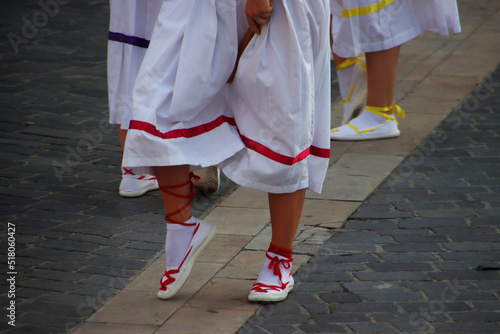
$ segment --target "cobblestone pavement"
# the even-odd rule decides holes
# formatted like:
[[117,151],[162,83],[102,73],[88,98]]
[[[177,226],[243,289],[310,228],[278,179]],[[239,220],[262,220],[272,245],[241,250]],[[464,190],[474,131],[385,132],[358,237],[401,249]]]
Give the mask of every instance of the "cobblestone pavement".
[[[2,308],[0,330],[12,333],[65,333],[83,321],[162,253],[164,242],[164,213],[159,191],[151,192],[141,198],[125,199],[118,196],[121,155],[117,130],[108,124],[106,72],[106,58],[109,6],[107,0],[71,0],[13,1],[1,1],[0,84],[0,250],[1,257],[0,304]],[[194,214],[202,218],[237,187],[223,176],[221,189],[214,195],[197,194],[193,202]],[[15,267],[7,269],[8,231],[8,226],[15,226]],[[6,305],[15,300],[15,328],[6,321]],[[10,283],[6,278],[15,277],[15,299],[9,296]],[[332,87],[338,87],[333,80]]]
[[[106,52],[109,8],[107,0],[60,0],[22,1],[6,0],[1,2],[0,45],[0,278],[1,332],[30,334],[65,333],[85,319],[160,255],[164,236],[163,211],[158,190],[135,200],[118,197],[120,149],[116,130],[107,124]],[[498,85],[488,84],[485,89],[472,94],[462,110],[457,110],[414,155],[381,186],[348,222],[297,275],[297,289],[285,303],[266,306],[241,329],[240,333],[347,332],[498,332],[500,279],[498,274],[499,248],[499,127],[500,99]],[[236,187],[225,178],[221,192],[212,196],[197,195],[194,202],[195,213],[202,218]],[[15,277],[16,327],[9,327],[6,307],[13,299],[8,296],[10,275]],[[16,253],[15,268],[7,268],[8,223],[15,225]],[[498,69],[490,82],[499,83]]]
[[[109,12],[108,1],[46,0],[39,1],[1,1],[0,8],[2,15],[0,65],[0,219],[1,286],[0,302],[2,306],[0,331],[10,329],[8,333],[64,333],[84,320],[161,253],[164,243],[163,207],[158,190],[136,199],[125,199],[118,196],[121,155],[117,130],[108,124],[106,72],[106,55]],[[197,216],[203,217],[235,188],[235,184],[224,178],[219,194],[207,196],[198,193],[192,204]],[[15,267],[7,269],[8,225],[15,226]],[[11,300],[15,300],[15,327],[7,325],[6,308]],[[15,285],[15,299],[8,295],[10,284],[5,275],[14,271]]]
[[285,302],[265,306],[240,329],[239,333],[483,333],[500,333],[500,83],[500,66],[482,85],[468,96],[463,102],[387,179],[346,223],[296,275],[296,289]]

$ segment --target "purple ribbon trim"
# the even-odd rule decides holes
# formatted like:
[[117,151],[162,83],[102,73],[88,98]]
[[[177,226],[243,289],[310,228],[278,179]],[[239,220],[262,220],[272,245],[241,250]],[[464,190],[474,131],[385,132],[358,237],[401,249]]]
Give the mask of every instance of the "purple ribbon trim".
[[129,44],[135,46],[144,48],[148,48],[150,41],[143,38],[136,37],[134,36],[129,36],[121,33],[111,32],[110,30],[108,37],[109,40]]

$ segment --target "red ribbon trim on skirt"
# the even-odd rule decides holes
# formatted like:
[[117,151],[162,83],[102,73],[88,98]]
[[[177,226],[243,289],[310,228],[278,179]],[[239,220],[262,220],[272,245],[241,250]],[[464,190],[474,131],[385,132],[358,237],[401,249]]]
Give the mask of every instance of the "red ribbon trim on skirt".
[[[160,132],[154,125],[143,121],[131,120],[129,128],[131,130],[137,130],[144,131],[154,136],[164,139],[187,138],[195,137],[211,131],[225,123],[228,123],[229,125],[236,126],[234,118],[221,115],[213,121],[205,124],[190,128],[172,130],[164,133]],[[330,156],[330,149],[324,149],[313,146],[306,149],[294,157],[283,155],[274,151],[262,144],[242,135],[240,136],[246,147],[276,162],[291,166],[305,159],[310,155],[328,159]]]

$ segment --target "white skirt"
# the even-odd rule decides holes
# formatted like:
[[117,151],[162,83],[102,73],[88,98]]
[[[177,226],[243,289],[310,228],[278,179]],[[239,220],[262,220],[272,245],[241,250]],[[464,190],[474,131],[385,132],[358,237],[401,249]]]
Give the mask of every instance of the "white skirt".
[[329,137],[330,111],[329,5],[328,0],[274,1],[275,8],[269,25],[263,27],[262,34],[254,37],[243,53],[233,85],[225,84],[234,67],[238,44],[247,29],[243,4],[229,0],[171,0],[164,3],[134,89],[133,114],[124,156],[124,165],[133,167],[141,165],[156,166],[181,165],[186,164],[203,167],[219,164],[226,175],[239,184],[268,192],[287,193],[306,188],[320,193],[329,162],[330,141]]
[[347,58],[356,56],[364,52],[373,52],[385,50],[401,45],[427,31],[434,32],[447,37],[450,30],[458,34],[461,30],[456,0],[331,0],[332,21],[333,51],[339,56]]
[[163,1],[159,0],[110,0],[110,23],[108,49],[108,88],[110,119],[110,124],[120,124],[122,129],[128,129],[132,112],[132,92],[139,69],[149,44],[154,26]]

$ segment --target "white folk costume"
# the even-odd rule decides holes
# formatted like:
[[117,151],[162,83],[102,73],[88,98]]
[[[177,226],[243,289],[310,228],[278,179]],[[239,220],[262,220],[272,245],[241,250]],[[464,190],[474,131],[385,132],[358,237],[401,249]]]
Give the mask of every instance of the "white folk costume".
[[332,22],[332,33],[334,42],[333,50],[338,56],[346,58],[355,57],[364,52],[371,52],[387,50],[405,43],[427,31],[431,31],[447,37],[450,29],[456,34],[461,31],[456,0],[331,0]]
[[132,108],[132,93],[136,78],[151,38],[158,14],[162,4],[163,0],[110,0],[110,29],[108,37],[108,81],[110,120],[110,124],[120,124],[122,129],[128,129],[131,118]]
[[[132,111],[132,94],[135,81],[148,46],[163,0],[110,0],[110,28],[108,36],[108,94],[109,98],[110,124],[120,124],[120,128],[126,130],[130,123]],[[128,168],[122,167],[122,179],[119,192],[122,197],[139,197],[148,191],[158,189],[158,185],[151,167],[136,166],[135,168]]]
[[[428,31],[448,36],[450,28],[455,34],[461,31],[456,0],[331,0],[333,51],[336,55],[347,59],[337,66],[340,90],[344,104],[344,116],[342,125],[331,130],[331,140],[369,140],[398,137],[400,133],[396,116],[404,117],[404,111],[398,106],[383,107],[367,106],[363,108],[366,98],[367,89],[361,89],[366,82],[366,66],[360,55],[371,52],[377,52],[391,49],[401,45]],[[360,107],[362,109],[357,118],[355,114]],[[393,115],[389,114],[391,110]]]
[[243,2],[231,0],[170,0],[164,2],[147,52],[136,82],[133,98],[133,115],[128,134],[124,160],[125,166],[147,166],[189,165],[202,167],[219,164],[230,178],[242,185],[273,193],[288,193],[305,188],[320,193],[329,162],[330,89],[329,18],[330,13],[328,0],[274,1],[274,10],[269,24],[263,27],[262,34],[253,38],[241,58],[235,80],[231,85],[226,84],[235,64],[238,45],[247,29]]

